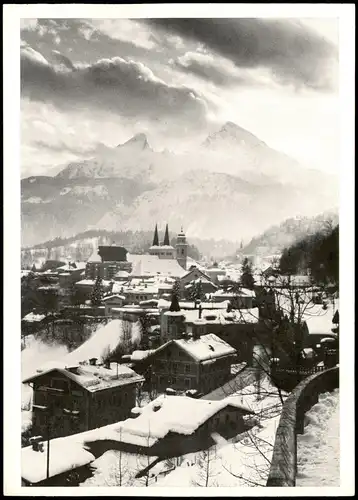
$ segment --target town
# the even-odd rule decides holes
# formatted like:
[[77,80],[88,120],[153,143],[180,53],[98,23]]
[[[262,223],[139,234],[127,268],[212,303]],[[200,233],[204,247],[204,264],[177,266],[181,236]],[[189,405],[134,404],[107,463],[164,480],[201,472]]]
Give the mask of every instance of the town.
[[[271,481],[274,486],[281,477],[274,458],[281,452],[275,431],[296,388],[312,379],[304,405],[317,403],[319,393],[338,389],[339,352],[339,294],[337,282],[317,279],[309,273],[300,275],[281,271],[282,256],[276,255],[260,260],[260,269],[252,255],[240,255],[239,263],[196,261],[188,256],[188,242],[183,227],[176,236],[174,246],[167,223],[163,236],[155,225],[152,243],[147,253],[131,254],[121,244],[99,245],[85,263],[48,261],[41,267],[22,271],[22,347],[24,356],[34,342],[64,347],[60,355],[37,366],[32,359],[30,372],[23,378],[22,483],[28,486],[56,485],[165,486],[184,475],[189,484],[205,486],[224,484],[265,485]],[[299,449],[294,449],[294,460],[299,460]],[[246,463],[246,470],[240,469],[240,460]]]
[[202,8],[166,6],[63,5],[39,5],[7,6],[4,52],[8,61],[5,104],[5,228],[4,333],[5,414],[4,460],[5,494],[40,495],[122,495],[141,487],[146,496],[205,496],[200,488],[240,497],[242,488],[269,488],[264,496],[285,496],[287,487],[315,495],[353,492],[354,463],[349,452],[353,442],[353,367],[354,241],[352,206],[354,186],[353,111],[353,62],[354,18],[346,5],[316,5],[252,6],[206,5]]

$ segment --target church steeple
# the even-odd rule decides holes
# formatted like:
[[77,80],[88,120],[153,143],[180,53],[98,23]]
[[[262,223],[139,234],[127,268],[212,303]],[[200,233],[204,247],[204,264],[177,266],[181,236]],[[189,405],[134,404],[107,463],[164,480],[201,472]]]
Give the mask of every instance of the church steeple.
[[166,224],[166,227],[164,240],[163,245],[168,246],[170,246],[169,235],[168,224]]
[[159,246],[159,240],[157,224],[156,223],[154,234],[153,242],[153,246]]

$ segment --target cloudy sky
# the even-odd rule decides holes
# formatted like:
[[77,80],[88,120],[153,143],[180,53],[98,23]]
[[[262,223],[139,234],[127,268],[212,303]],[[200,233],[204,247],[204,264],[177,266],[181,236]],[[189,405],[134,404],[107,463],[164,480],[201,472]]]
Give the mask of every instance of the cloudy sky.
[[338,22],[334,19],[198,19],[21,19],[21,136],[22,176],[57,173],[61,164],[93,155],[101,145],[115,146],[127,140],[135,133],[145,132],[153,148],[160,150],[166,148],[179,151],[194,147],[211,132],[227,121],[232,121],[252,132],[271,146],[292,156],[309,167],[337,173],[339,116],[338,89]]

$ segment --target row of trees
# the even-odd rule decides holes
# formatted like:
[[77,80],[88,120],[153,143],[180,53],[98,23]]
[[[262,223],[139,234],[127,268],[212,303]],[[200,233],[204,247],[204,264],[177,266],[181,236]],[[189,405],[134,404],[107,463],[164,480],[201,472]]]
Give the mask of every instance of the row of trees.
[[339,225],[333,227],[327,223],[326,230],[309,236],[299,241],[283,251],[280,261],[280,270],[285,274],[306,274],[308,270],[315,282],[325,284],[331,283],[338,285],[339,281]]

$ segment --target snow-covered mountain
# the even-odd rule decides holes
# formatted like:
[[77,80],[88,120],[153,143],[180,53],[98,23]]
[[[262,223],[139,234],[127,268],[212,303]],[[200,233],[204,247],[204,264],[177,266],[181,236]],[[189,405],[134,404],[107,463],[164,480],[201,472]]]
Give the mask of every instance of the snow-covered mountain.
[[249,239],[270,225],[280,222],[289,216],[315,214],[336,205],[338,201],[338,188],[335,179],[320,172],[303,168],[296,161],[281,153],[272,149],[257,137],[229,121],[192,150],[179,154],[165,150],[159,152],[152,149],[145,134],[138,134],[125,143],[112,147],[102,146],[93,158],[70,163],[55,177],[31,177],[22,181],[22,245],[31,245],[58,236],[64,237],[92,228],[101,228],[111,230],[136,229],[141,230],[151,228],[156,221],[167,220],[175,231],[183,224],[189,235],[204,238],[229,238],[234,240]]

